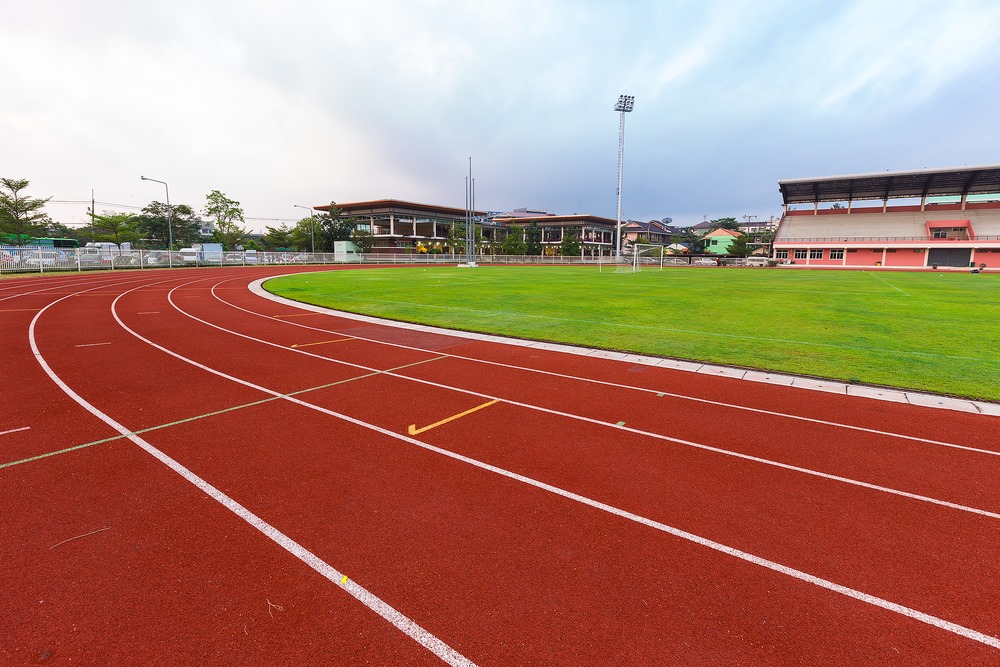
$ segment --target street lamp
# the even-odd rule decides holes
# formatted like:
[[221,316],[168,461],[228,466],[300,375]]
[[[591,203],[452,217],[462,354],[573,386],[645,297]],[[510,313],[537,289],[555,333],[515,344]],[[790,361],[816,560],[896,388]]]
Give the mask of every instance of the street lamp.
[[312,254],[315,255],[314,225],[313,209],[310,207],[299,205],[292,205],[295,207],[302,208],[309,211],[310,225],[311,240],[312,250]]
[[619,146],[618,159],[618,178],[617,201],[617,257],[619,262],[621,260],[622,250],[621,225],[621,197],[623,166],[624,134],[625,128],[625,113],[632,111],[634,106],[634,96],[624,95],[620,95],[616,104],[614,110],[621,113]]
[[167,251],[168,265],[172,269],[172,211],[169,200],[169,188],[166,182],[159,180],[142,176],[140,180],[156,182],[164,185],[166,193],[167,216],[168,230],[168,247]]

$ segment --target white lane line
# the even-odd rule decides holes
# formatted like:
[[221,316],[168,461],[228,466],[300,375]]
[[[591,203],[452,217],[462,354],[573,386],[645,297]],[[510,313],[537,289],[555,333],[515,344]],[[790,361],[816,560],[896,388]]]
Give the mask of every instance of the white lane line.
[[[358,340],[396,348],[437,354],[459,360],[581,382],[653,394],[683,400],[770,416],[912,441],[993,456],[1000,456],[1000,451],[995,451],[926,438],[797,415],[658,390],[584,377],[453,354],[443,351],[434,351],[414,346],[388,342],[344,333],[337,330],[307,325],[283,320],[278,320],[288,325],[320,332],[354,337]],[[263,290],[260,285],[265,279],[261,279],[249,284],[250,292],[272,301],[292,306],[305,307],[309,305],[278,297]],[[217,297],[219,301],[233,308],[261,318],[270,319],[274,318],[241,307]],[[326,314],[337,317],[354,315],[324,308]],[[386,326],[400,327],[404,323],[368,318],[374,321],[380,321]],[[450,335],[456,333],[443,330],[436,335]]]
[[30,426],[23,427],[11,429],[4,431],[0,431],[0,436],[6,435],[23,431],[30,430]]
[[[183,310],[172,299],[172,293],[168,293],[168,300],[177,311],[193,320],[226,333],[272,347],[312,357],[324,361],[417,383],[489,400],[496,400],[510,405],[600,426],[617,429],[638,435],[778,468],[883,493],[894,495],[951,509],[1000,520],[1000,513],[982,509],[858,480],[721,448],[705,444],[627,426],[622,423],[613,423],[575,414],[422,379],[389,371],[383,371],[362,365],[319,355],[300,349],[291,349],[279,344],[227,329],[202,319]],[[169,353],[165,348],[159,348]],[[146,341],[155,346],[151,341]]]
[[74,347],[80,348],[87,347],[99,346],[108,345],[112,344],[109,342],[100,342],[102,343],[84,344],[79,344]]
[[[448,664],[474,667],[474,663],[453,649],[435,636],[333,567],[227,495],[139,436],[88,402],[65,383],[51,368],[38,349],[35,337],[35,329],[39,317],[52,306],[68,297],[64,297],[49,304],[34,317],[29,327],[29,341],[35,358],[46,373],[62,390],[82,407],[103,421],[175,472],[318,573],[335,584]],[[116,321],[124,327],[114,309],[121,297],[133,290],[129,290],[113,299],[112,308]]]
[[[912,619],[1000,650],[1000,640],[991,636],[932,615],[813,575],[656,521],[546,483],[424,442],[270,389],[214,369],[157,344],[131,329],[118,316],[116,298],[112,305],[112,314],[121,327],[140,340],[171,356],[217,376],[392,438],[551,493],[654,529],[745,561]],[[167,299],[177,308],[171,298],[172,291]],[[187,314],[191,318],[201,322],[194,316]]]

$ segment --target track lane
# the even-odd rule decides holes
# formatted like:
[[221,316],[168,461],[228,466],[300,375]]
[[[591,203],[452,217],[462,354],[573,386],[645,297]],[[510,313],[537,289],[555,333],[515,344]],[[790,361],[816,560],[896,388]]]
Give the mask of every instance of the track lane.
[[[753,645],[753,637],[766,642],[772,639],[769,633],[760,634],[760,627],[759,622],[750,622],[750,630],[741,630],[739,639],[734,640],[730,640],[715,638],[713,640],[718,642],[728,650],[733,652],[724,652],[716,654],[716,658],[720,655],[733,656],[741,656],[745,658],[748,656],[756,656],[759,658],[763,656],[768,656],[773,660],[777,661],[777,657],[786,657],[797,656],[801,659],[804,656],[808,654],[806,649],[799,647],[804,652],[799,652],[787,645],[787,641],[778,641],[771,652],[765,649],[748,647],[744,642]],[[912,638],[912,641],[904,646],[904,650],[909,650],[911,655],[922,655],[926,657],[935,655],[934,649],[930,648],[930,644],[926,644],[921,632],[917,632]],[[578,634],[567,634],[561,623],[571,624],[577,621],[577,619],[564,617],[560,619],[560,624],[555,624],[545,627],[560,636],[568,640],[576,638],[585,639]],[[708,605],[709,607],[690,610],[692,613],[710,624],[713,618],[717,620],[720,618],[713,615],[722,613],[717,609]],[[870,658],[875,655],[883,655],[880,653],[867,653],[864,651],[875,650],[875,643],[869,644],[867,640],[862,640],[860,645],[864,646],[853,655],[858,656],[866,656]],[[692,629],[693,626],[686,626],[681,630],[675,632],[674,637],[678,637],[684,636],[697,642],[699,638],[696,631]],[[832,649],[835,643],[831,637],[829,640],[819,642],[809,647],[809,650],[815,649],[819,651],[818,655],[824,655],[822,648]],[[911,636],[908,630],[911,626],[906,623],[902,623],[900,628],[889,631],[889,636],[898,637],[904,636],[909,637]],[[652,632],[657,628],[663,626],[653,623],[651,625],[647,617],[640,617],[638,626]],[[636,654],[630,654],[628,650],[632,646],[618,647],[611,646],[601,650],[607,651],[609,655],[614,655],[615,650],[621,651],[621,655],[627,656]],[[805,632],[805,636],[812,637],[822,635],[826,631],[818,627],[810,627]],[[654,653],[646,654],[660,656],[673,654],[667,652],[671,649],[662,646],[662,642],[656,646]],[[676,654],[686,656],[689,658],[695,654],[691,648],[679,649],[674,648],[680,652]],[[273,490],[273,492],[264,495],[264,498],[273,498],[280,495],[280,490]],[[600,566],[600,559],[599,558],[591,571],[595,573],[602,573]],[[261,477],[261,474],[256,475],[252,474],[245,474],[246,479],[246,483],[251,483],[255,476]],[[648,571],[638,577],[638,581],[645,582],[650,575]],[[719,601],[720,608],[733,604],[732,601]],[[982,658],[983,654],[973,651],[968,657]],[[563,602],[562,598],[556,597],[551,598],[553,604],[559,604]],[[158,433],[157,437],[172,434],[174,430],[165,430],[162,434]],[[804,604],[811,605],[816,604],[815,600],[812,600],[811,596],[806,596],[809,601]],[[532,574],[529,568],[525,567],[522,574],[522,578],[527,574]],[[461,439],[468,439],[469,433],[459,433]],[[519,562],[528,562],[529,555],[525,554]],[[437,435],[446,434],[452,432],[449,430],[437,431]],[[762,603],[754,597],[751,607]],[[638,606],[638,604],[633,598],[626,598],[629,602]],[[623,569],[628,569],[628,567],[636,567],[623,564],[619,567]],[[580,646],[584,646],[590,650],[591,646],[585,642]],[[615,609],[615,614],[628,613]],[[598,624],[602,623],[602,618],[598,615],[597,620]],[[607,618],[603,618],[603,622],[606,626],[609,622]],[[885,628],[876,621],[874,627],[880,627]],[[689,599],[685,595],[681,595],[679,599]],[[736,627],[743,628],[737,621],[737,625],[728,627]],[[732,591],[737,589],[726,587],[722,588]],[[572,521],[571,525],[576,528],[578,524]],[[241,467],[246,464],[241,461],[238,462]],[[617,580],[613,580],[610,584],[618,584]],[[834,623],[833,627],[842,627],[838,624]],[[849,628],[847,632],[853,632],[854,628]],[[930,652],[920,654],[923,649]],[[605,530],[602,526],[598,532],[602,532]],[[700,559],[695,558],[692,564],[696,561],[700,562]],[[620,555],[617,551],[612,551],[613,554]],[[616,586],[612,586],[612,590],[618,590]],[[558,541],[557,544],[563,545],[563,541]],[[259,473],[264,473],[268,472],[262,469]],[[782,655],[781,651],[787,651],[788,653]],[[643,604],[648,603],[643,597]],[[620,542],[616,544],[620,550]],[[497,443],[498,448],[503,443]],[[704,643],[704,638],[701,638],[701,643]],[[439,476],[435,476],[434,479],[439,479]],[[947,646],[949,642],[942,643]],[[184,440],[190,441],[191,437]],[[628,543],[633,544],[632,539]],[[787,591],[782,595],[788,595]],[[605,653],[599,653],[599,655],[605,655]],[[781,586],[782,590],[787,587]],[[380,383],[384,379],[379,379]],[[519,422],[522,417],[518,417]],[[460,429],[460,431],[465,431],[465,429]],[[447,479],[452,479],[449,475]],[[373,488],[372,493],[376,492]],[[618,531],[612,531],[613,534]],[[539,586],[534,589],[538,590]],[[884,649],[885,645],[880,648]],[[826,656],[831,654],[825,653]],[[262,475],[266,478],[266,474]],[[684,634],[687,631],[688,635]]]
[[[117,422],[94,407],[70,388],[49,365],[42,354],[38,351],[37,358],[44,369],[63,389],[89,411],[100,417],[134,443],[159,460],[240,518],[256,530],[270,538],[275,544],[310,566],[313,570],[332,581],[336,581],[342,591],[348,592],[393,625],[435,655],[451,664],[472,664],[433,636],[353,582],[346,579],[341,583],[339,573],[290,540],[280,532],[247,511],[240,505],[198,477]],[[69,298],[64,297],[55,301],[35,318],[28,332],[34,348],[35,344],[34,332],[35,322],[48,310]]]
[[[686,423],[672,411],[669,429],[663,432],[662,426],[651,430],[676,443],[716,448],[721,451],[731,451],[737,456],[761,458],[752,446],[762,446],[769,453],[777,450],[776,465],[797,467],[808,473],[818,467],[817,475],[852,479],[852,475],[861,476],[860,483],[881,486],[893,492],[902,479],[912,485],[899,491],[966,506],[975,511],[991,511],[998,499],[990,483],[1000,459],[990,461],[988,449],[972,452],[987,457],[983,470],[967,468],[960,457],[948,458],[932,448],[930,458],[948,463],[946,471],[935,469],[936,475],[926,476],[911,469],[911,459],[896,453],[899,445],[889,433],[845,430],[837,424],[806,422],[801,430],[792,430],[779,419],[777,427],[764,420],[755,432],[750,432],[746,413],[730,414],[723,412],[702,432],[702,421],[693,417]],[[412,378],[425,385],[448,386],[486,400],[501,398],[509,402],[565,414],[579,414],[582,419],[607,425],[620,423],[626,404],[642,413],[641,404],[652,396],[651,392],[627,393],[630,388],[617,383],[610,386],[583,382],[559,392],[559,382],[568,383],[571,378],[543,376],[544,383],[531,383],[530,371],[522,369],[505,369],[526,373],[506,394],[496,391],[504,386],[504,368],[493,367],[489,379],[484,382],[477,373],[458,373],[450,363],[441,363],[402,370],[394,375]],[[364,365],[343,355],[309,351],[304,354],[368,370]],[[259,329],[251,333],[242,333],[229,322],[222,329],[267,345],[272,343],[260,337],[265,334]],[[535,387],[537,402],[519,400],[522,394],[530,392]],[[654,403],[645,412],[649,415],[659,414],[665,407]],[[757,420],[776,416],[753,412],[750,417]],[[812,445],[826,442],[826,450],[818,454]],[[707,409],[732,410],[731,406],[710,405]],[[930,445],[958,448],[948,443],[925,442]],[[594,395],[593,400],[578,400],[578,396],[587,397],[588,392]],[[693,403],[683,403],[683,407],[690,414]],[[564,396],[572,396],[573,405],[566,405]],[[619,411],[608,414],[601,412],[605,408]],[[447,354],[438,346],[432,346],[436,352]],[[604,389],[605,393],[594,394],[596,388]],[[988,420],[979,423],[981,432]],[[878,453],[882,456],[873,462],[872,457]],[[627,392],[616,397],[615,391]],[[864,401],[851,396],[853,402]],[[923,412],[940,412],[923,408]],[[689,438],[678,437],[689,432]],[[711,440],[713,427],[716,440]],[[739,427],[731,427],[739,419]],[[430,373],[435,379],[425,379]]]

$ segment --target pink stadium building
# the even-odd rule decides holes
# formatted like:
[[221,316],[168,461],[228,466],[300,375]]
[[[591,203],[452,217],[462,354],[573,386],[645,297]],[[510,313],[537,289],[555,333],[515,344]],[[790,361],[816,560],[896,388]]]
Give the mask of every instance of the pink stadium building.
[[781,180],[778,185],[783,198],[783,213],[773,244],[774,260],[798,266],[861,268],[878,267],[887,268],[988,267],[1000,269],[1000,165],[866,174],[821,178]]

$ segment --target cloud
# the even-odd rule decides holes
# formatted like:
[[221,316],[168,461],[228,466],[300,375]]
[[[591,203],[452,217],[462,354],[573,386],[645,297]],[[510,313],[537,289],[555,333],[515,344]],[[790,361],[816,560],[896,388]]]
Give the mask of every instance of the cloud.
[[197,207],[210,189],[221,189],[258,217],[297,217],[290,204],[390,197],[461,206],[468,156],[474,158],[480,202],[490,208],[532,207],[614,216],[619,119],[612,109],[619,93],[636,95],[636,110],[627,119],[625,215],[684,218],[775,211],[777,178],[957,163],[1000,152],[989,109],[997,104],[999,9],[993,2],[887,2],[695,1],[663,3],[393,1],[247,0],[235,12],[229,3],[181,0],[167,4],[52,1],[13,5],[0,26],[0,42],[19,64],[7,73],[11,102],[0,108],[0,127],[6,136],[4,176],[29,178],[45,193],[72,200],[94,187],[112,201],[147,203],[158,194],[138,182],[140,172],[169,181],[178,198]]

